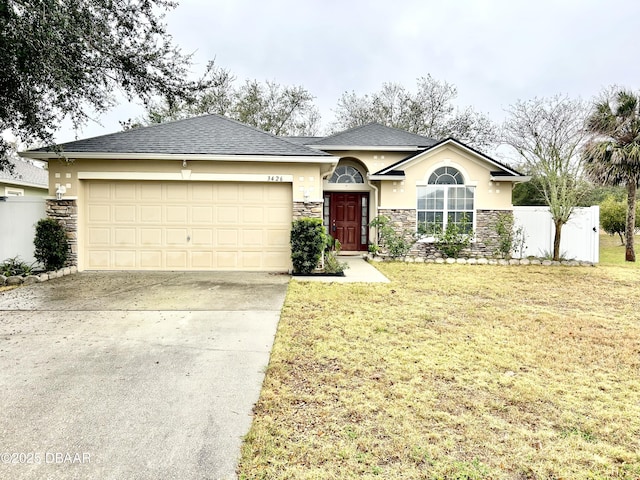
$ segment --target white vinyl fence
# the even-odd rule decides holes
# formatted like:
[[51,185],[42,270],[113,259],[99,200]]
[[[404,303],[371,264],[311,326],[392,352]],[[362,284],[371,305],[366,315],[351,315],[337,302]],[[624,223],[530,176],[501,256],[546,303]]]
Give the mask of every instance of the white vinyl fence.
[[[597,263],[599,259],[599,206],[575,208],[568,223],[562,227],[560,253],[563,258]],[[514,225],[524,227],[525,245],[523,257],[531,256],[542,257],[553,252],[553,242],[555,231],[555,227],[548,207],[540,206],[516,206],[514,210]]]
[[34,249],[35,226],[38,221],[46,216],[45,211],[45,199],[41,197],[22,196],[0,197],[0,262],[18,256],[27,263],[32,263],[36,260],[33,255]]

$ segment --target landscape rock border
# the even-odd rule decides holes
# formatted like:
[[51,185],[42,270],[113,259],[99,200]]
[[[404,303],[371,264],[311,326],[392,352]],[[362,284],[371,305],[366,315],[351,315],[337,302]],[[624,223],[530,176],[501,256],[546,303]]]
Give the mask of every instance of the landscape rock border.
[[58,270],[35,275],[19,276],[11,276],[7,277],[3,275],[0,275],[0,286],[8,286],[29,285],[43,282],[68,275],[77,273],[77,267],[73,266],[67,267]]
[[415,257],[409,256],[402,258],[391,259],[383,255],[372,256],[368,255],[365,259],[376,262],[393,261],[403,261],[407,263],[447,264],[487,265],[516,266],[534,265],[547,266],[572,266],[593,267],[597,265],[592,262],[584,261],[570,260],[554,261],[546,259],[533,258],[511,259],[502,259],[479,257],[481,258],[447,258],[439,257],[433,258]]

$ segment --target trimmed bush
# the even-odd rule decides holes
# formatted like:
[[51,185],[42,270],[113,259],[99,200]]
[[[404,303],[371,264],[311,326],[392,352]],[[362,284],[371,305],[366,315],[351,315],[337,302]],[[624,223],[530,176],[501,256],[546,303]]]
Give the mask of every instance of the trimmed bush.
[[68,256],[68,244],[65,230],[63,226],[56,220],[49,218],[39,220],[36,226],[36,232],[34,242],[35,248],[34,255],[37,260],[44,265],[46,271],[56,270],[64,266]]
[[294,272],[305,274],[312,273],[317,267],[327,244],[327,236],[321,219],[315,218],[302,218],[292,222],[292,227],[290,240],[292,253],[291,254]]

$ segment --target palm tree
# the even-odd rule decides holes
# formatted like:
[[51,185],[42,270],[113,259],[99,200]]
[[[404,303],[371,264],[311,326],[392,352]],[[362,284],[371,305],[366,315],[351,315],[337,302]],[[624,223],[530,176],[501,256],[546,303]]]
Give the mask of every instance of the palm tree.
[[594,181],[606,185],[625,185],[627,190],[626,243],[625,261],[635,262],[634,240],[637,191],[640,181],[640,97],[630,91],[615,87],[595,102],[594,109],[587,120],[587,128],[593,135],[584,152],[585,170]]

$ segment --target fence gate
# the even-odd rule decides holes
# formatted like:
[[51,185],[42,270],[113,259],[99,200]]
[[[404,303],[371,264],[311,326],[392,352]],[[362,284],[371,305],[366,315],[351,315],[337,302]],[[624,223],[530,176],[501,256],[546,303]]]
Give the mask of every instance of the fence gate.
[[[568,223],[562,227],[560,250],[561,256],[565,258],[596,263],[599,261],[599,206],[575,208]],[[553,252],[553,242],[555,231],[555,227],[548,207],[542,206],[516,206],[514,210],[514,225],[523,227],[525,236],[525,247],[523,257],[531,256],[542,257]]]

